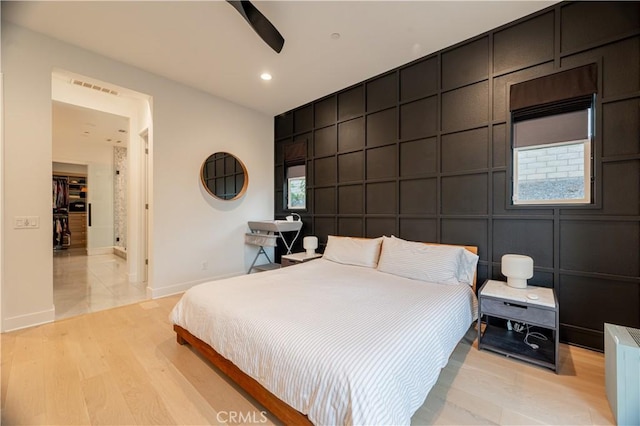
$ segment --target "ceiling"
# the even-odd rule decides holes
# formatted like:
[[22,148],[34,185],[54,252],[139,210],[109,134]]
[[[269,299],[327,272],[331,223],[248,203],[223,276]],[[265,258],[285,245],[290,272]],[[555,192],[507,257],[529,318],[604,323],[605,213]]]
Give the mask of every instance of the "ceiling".
[[52,132],[53,144],[57,141],[70,141],[74,143],[99,144],[107,144],[120,147],[127,147],[129,139],[129,118],[96,110],[57,101],[53,101],[52,114],[53,123]]
[[[269,115],[273,116],[349,86],[549,6],[553,1],[255,1],[255,5],[278,29],[286,40],[282,52],[278,55],[260,39],[232,6],[223,1],[119,1],[19,1],[2,2],[2,19],[204,91]],[[266,70],[273,75],[272,81],[262,81],[259,76]],[[339,38],[332,37],[333,33],[341,34]]]

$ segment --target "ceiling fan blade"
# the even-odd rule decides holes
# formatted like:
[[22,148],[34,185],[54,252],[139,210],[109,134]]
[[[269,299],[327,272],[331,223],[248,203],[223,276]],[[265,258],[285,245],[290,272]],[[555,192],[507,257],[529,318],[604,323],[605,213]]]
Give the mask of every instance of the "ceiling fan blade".
[[235,1],[227,0],[244,18],[261,38],[274,50],[278,53],[280,53],[283,47],[285,40],[275,27],[270,22],[251,2],[247,0]]

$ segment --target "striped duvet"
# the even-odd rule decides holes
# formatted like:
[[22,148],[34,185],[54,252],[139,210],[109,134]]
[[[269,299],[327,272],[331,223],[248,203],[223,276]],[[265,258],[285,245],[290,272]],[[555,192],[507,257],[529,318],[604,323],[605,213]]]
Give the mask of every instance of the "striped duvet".
[[201,284],[187,291],[171,313],[171,320],[204,341],[279,398],[308,417],[313,424],[336,425],[409,424],[412,415],[423,403],[454,348],[473,322],[476,300],[469,286],[434,284],[399,277],[370,268],[344,265],[320,259],[292,267]]

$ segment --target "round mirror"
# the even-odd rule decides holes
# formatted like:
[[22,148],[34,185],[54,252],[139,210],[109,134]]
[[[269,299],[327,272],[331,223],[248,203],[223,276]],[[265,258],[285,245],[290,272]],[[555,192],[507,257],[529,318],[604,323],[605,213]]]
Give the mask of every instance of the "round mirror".
[[246,169],[243,163],[233,155],[225,152],[219,152],[213,154],[206,159],[202,166],[200,175],[202,183],[207,192],[218,199],[225,200],[234,200],[243,196],[248,185],[248,177]]

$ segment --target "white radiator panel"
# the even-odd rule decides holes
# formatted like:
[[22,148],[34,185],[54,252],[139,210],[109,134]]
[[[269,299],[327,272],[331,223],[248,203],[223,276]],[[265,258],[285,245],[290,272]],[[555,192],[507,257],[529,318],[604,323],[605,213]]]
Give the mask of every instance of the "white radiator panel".
[[605,323],[604,337],[605,341],[605,377],[607,397],[618,425],[640,425],[640,330]]

